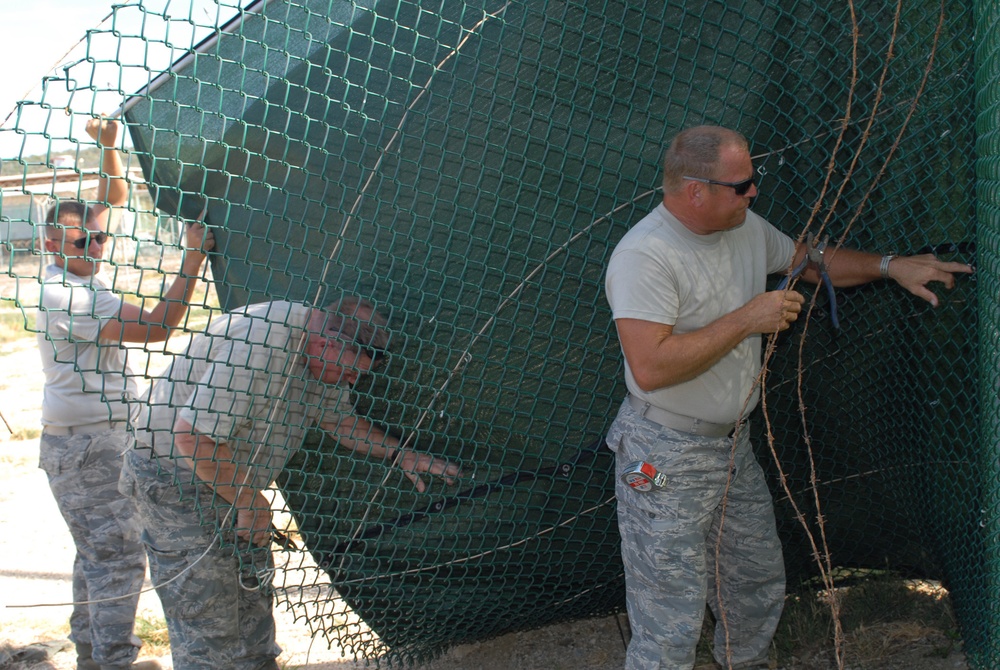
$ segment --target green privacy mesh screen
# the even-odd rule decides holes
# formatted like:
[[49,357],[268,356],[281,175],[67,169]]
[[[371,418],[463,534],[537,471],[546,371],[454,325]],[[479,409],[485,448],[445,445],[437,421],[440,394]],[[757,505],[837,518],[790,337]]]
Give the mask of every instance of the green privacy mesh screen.
[[[389,316],[389,364],[353,387],[357,412],[414,447],[461,464],[464,473],[452,488],[438,481],[421,494],[393,467],[337,448],[335,438],[314,430],[275,480],[307,550],[280,552],[279,592],[313,628],[359,656],[400,661],[429,658],[449,646],[548,623],[617,611],[624,604],[609,453],[601,439],[624,395],[620,352],[601,286],[606,259],[624,231],[657,204],[662,148],[679,129],[704,122],[734,127],[748,136],[761,177],[756,210],[793,237],[821,230],[838,242],[883,253],[930,253],[979,265],[979,280],[963,278],[936,310],[886,282],[839,292],[840,331],[831,326],[826,297],[776,345],[753,430],[759,457],[770,476],[791,581],[810,579],[818,570],[806,529],[819,539],[818,512],[833,565],[848,570],[875,568],[942,580],[952,595],[971,668],[999,665],[998,624],[996,342],[995,183],[996,10],[991,3],[764,2],[367,2],[263,0],[176,17],[148,3],[123,7],[87,40],[88,53],[22,106],[8,124],[24,143],[4,166],[25,174],[51,163],[52,148],[32,154],[29,139],[56,140],[51,127],[67,115],[89,118],[115,95],[131,138],[127,159],[141,168],[161,217],[203,218],[214,229],[213,285],[223,310],[279,299],[321,305],[344,293],[365,296]],[[103,40],[147,47],[135,61],[97,50]],[[25,249],[9,243],[11,273]],[[156,51],[174,65],[150,65]]]

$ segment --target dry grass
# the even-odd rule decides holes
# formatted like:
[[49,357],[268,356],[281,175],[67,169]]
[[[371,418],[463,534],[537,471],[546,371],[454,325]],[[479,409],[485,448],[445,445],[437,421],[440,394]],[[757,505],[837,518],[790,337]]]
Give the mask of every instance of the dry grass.
[[0,305],[0,343],[12,342],[27,337],[33,337],[35,325],[35,315],[33,310],[27,310],[23,311],[11,303],[5,302]]
[[[895,660],[904,653],[914,657],[909,666],[914,669],[921,658],[929,664],[949,656],[960,647],[957,624],[946,591],[936,582],[904,579],[890,574],[877,574],[838,589],[837,595],[841,600],[841,621],[845,635],[846,665],[852,668],[884,668],[897,667]],[[833,628],[827,593],[823,591],[803,591],[789,596],[773,649],[773,655],[778,667],[823,669],[835,667],[832,637]],[[964,667],[953,663],[951,667]]]
[[[965,668],[964,660],[957,653],[962,645],[947,592],[938,582],[906,579],[883,572],[871,573],[850,585],[838,588],[842,611],[841,620],[845,633],[846,667],[852,670],[921,670],[935,668]],[[828,593],[806,586],[787,595],[785,607],[771,650],[771,667],[786,670],[835,670],[836,665],[831,614]],[[715,622],[708,612],[698,648],[696,668],[718,668],[712,661],[712,639]]]
[[135,634],[144,642],[143,655],[163,656],[169,653],[169,636],[165,619],[153,617],[149,618],[142,616],[137,616],[135,623]]

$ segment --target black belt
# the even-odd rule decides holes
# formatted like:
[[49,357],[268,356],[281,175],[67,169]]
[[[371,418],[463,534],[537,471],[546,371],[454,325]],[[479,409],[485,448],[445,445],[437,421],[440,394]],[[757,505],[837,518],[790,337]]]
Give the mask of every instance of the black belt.
[[627,397],[630,404],[640,416],[660,425],[677,431],[705,437],[719,438],[733,435],[737,426],[737,422],[721,423],[715,423],[674,413],[652,405],[630,394]]

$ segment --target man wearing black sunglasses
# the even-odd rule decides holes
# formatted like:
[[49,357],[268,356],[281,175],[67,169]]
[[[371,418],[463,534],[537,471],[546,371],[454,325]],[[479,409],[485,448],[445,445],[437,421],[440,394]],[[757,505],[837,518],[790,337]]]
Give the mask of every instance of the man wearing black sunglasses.
[[[421,474],[440,476],[450,485],[460,473],[456,464],[402,446],[396,438],[354,412],[349,388],[384,356],[389,337],[384,316],[368,301],[350,295],[322,309],[285,301],[255,304],[214,319],[153,383],[147,400],[136,420],[135,447],[126,455],[120,489],[135,499],[149,556],[151,574],[167,618],[174,667],[179,670],[227,668],[278,669],[272,595],[266,576],[274,564],[268,547],[275,538],[270,503],[263,493],[302,443],[307,430],[318,427],[331,435],[338,445],[370,459],[393,463],[420,493],[427,488]],[[265,567],[264,577],[246,567],[255,563]]]
[[149,343],[164,341],[186,312],[208,250],[213,247],[213,236],[200,223],[189,227],[181,271],[155,307],[148,309],[123,302],[100,275],[112,208],[125,205],[129,193],[117,149],[118,123],[105,119],[91,119],[86,130],[102,149],[97,203],[61,199],[49,209],[42,247],[53,263],[44,269],[37,316],[37,338],[45,379],[42,412],[43,431],[40,440],[40,467],[46,471],[53,494],[78,548],[73,570],[74,607],[70,621],[71,637],[77,647],[78,669],[87,670],[102,668],[159,668],[155,660],[135,662],[138,652],[133,630],[136,607],[146,568],[145,556],[135,521],[133,504],[116,490],[127,441],[128,398],[137,396],[137,384],[128,364],[125,342]]
[[[794,290],[765,291],[766,276],[798,265],[808,251],[749,209],[757,190],[747,141],[739,132],[703,125],[678,133],[664,156],[663,203],[628,232],[613,251],[606,277],[606,290],[624,356],[628,394],[608,432],[607,443],[616,453],[618,516],[626,578],[626,598],[632,633],[625,668],[687,669],[693,667],[706,601],[716,615],[715,658],[725,668],[767,667],[768,650],[783,607],[784,569],[770,496],[761,469],[751,451],[745,419],[757,404],[762,335],[786,330],[798,317],[805,299]],[[833,285],[848,286],[889,278],[936,307],[938,298],[926,285],[934,281],[953,288],[956,273],[971,273],[969,265],[941,262],[932,256],[892,257],[839,249],[825,260]],[[802,276],[813,284],[820,279],[816,267],[809,267]],[[665,474],[665,484],[654,473]]]

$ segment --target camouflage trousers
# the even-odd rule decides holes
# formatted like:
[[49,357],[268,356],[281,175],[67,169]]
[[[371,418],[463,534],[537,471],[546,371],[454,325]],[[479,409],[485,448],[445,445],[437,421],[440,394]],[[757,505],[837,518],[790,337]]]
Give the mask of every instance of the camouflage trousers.
[[[740,429],[734,450],[734,438],[708,438],[672,430],[641,417],[626,400],[610,429],[606,442],[616,453],[616,492],[626,586],[626,599],[632,634],[626,657],[626,670],[686,670],[693,667],[707,602],[715,615],[714,657],[725,668],[755,667],[764,662],[783,608],[785,575],[771,498],[761,469],[750,448],[747,426]],[[641,493],[619,479],[625,466],[633,461],[646,461],[668,477],[664,488]]]
[[90,435],[56,436],[43,432],[40,441],[39,467],[46,472],[50,487],[76,547],[73,569],[73,608],[70,620],[71,639],[76,643],[93,647],[92,657],[100,666],[127,667],[136,659],[141,642],[133,634],[136,610],[145,575],[146,561],[134,508],[131,501],[119,493],[118,485],[123,453],[128,445],[128,434],[123,430],[112,430]]
[[[122,492],[133,498],[143,527],[142,538],[148,554],[151,576],[162,604],[168,627],[174,670],[277,670],[275,658],[282,652],[275,640],[275,626],[270,584],[249,584],[241,572],[240,558],[233,550],[234,537],[227,532],[222,543],[217,529],[230,504],[215,495],[205,483],[191,483],[192,472],[181,470],[181,477],[175,477],[170,459],[151,459],[149,450],[133,450],[126,455],[120,485]],[[267,549],[267,567],[274,567]]]

